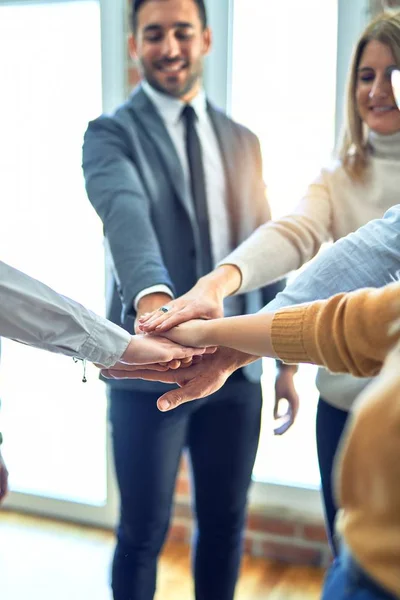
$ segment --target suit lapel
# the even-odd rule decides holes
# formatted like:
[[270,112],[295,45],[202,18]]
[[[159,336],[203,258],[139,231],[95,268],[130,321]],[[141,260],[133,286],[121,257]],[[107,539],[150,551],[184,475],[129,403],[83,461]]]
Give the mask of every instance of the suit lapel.
[[[135,120],[139,125],[154,142],[154,146],[161,158],[164,164],[170,180],[177,196],[187,213],[192,223],[195,223],[195,218],[194,209],[190,199],[185,192],[185,183],[183,170],[176,150],[163,121],[158,112],[143,90],[140,87],[139,90],[132,95],[130,108],[134,115]],[[155,174],[150,174],[154,178]]]

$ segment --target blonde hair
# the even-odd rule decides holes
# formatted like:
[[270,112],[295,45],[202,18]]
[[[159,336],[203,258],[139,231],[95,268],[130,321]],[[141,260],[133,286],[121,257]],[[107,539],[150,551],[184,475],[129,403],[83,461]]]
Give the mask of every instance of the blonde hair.
[[393,13],[384,13],[375,18],[366,28],[354,48],[347,83],[345,117],[338,154],[348,174],[354,179],[362,179],[368,161],[369,149],[365,134],[364,124],[358,112],[356,98],[357,81],[359,64],[366,45],[373,40],[379,41],[390,49],[394,57],[396,65],[400,67],[400,11]]

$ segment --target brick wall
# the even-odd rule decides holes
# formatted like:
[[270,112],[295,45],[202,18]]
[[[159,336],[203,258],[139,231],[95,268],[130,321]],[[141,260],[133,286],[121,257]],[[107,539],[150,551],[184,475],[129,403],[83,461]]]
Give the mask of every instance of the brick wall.
[[[260,507],[250,512],[247,525],[244,546],[244,551],[249,554],[293,563],[310,565],[327,566],[330,560],[330,553],[327,543],[323,522],[308,521],[301,517],[283,518]],[[193,525],[193,521],[191,508],[190,485],[186,459],[183,458],[175,493],[175,510],[169,534],[169,539],[189,544]],[[126,58],[126,86],[127,94],[136,85],[140,78],[137,68],[132,62],[127,51]],[[126,19],[126,35],[128,38],[128,19]]]
[[[263,507],[257,507],[250,510],[248,517],[244,543],[244,552],[253,555],[275,560],[299,564],[321,566],[325,567],[329,564],[331,557],[328,545],[323,522],[319,520],[310,520],[301,515],[283,517],[272,510],[268,510]],[[183,457],[175,492],[175,509],[168,539],[189,544],[193,527],[189,476],[186,458]]]

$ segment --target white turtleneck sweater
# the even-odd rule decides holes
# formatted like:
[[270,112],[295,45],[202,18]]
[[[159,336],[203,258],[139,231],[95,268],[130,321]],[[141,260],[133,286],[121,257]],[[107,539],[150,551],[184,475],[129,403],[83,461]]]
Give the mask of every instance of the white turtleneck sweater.
[[[291,214],[276,221],[270,221],[260,227],[242,244],[219,264],[235,264],[242,272],[242,284],[237,293],[243,293],[263,286],[279,279],[301,266],[315,256],[324,242],[338,240],[374,219],[381,218],[388,208],[400,202],[400,132],[386,136],[370,132],[369,139],[371,152],[365,180],[359,183],[351,179],[339,161],[324,169],[309,187],[305,195]],[[372,380],[352,377],[348,375],[334,375],[320,368],[317,379],[317,386],[322,397],[329,403],[343,410],[349,410],[358,393]]]

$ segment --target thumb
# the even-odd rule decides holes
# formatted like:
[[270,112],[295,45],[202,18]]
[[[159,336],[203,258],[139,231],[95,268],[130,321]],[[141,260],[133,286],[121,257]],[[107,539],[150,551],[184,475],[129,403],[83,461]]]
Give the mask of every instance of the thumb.
[[190,382],[183,386],[183,387],[172,390],[164,394],[158,399],[157,404],[158,409],[163,412],[169,411],[174,409],[183,404],[191,401],[196,400],[202,397],[202,395],[197,386],[191,382]]
[[274,405],[273,413],[273,417],[275,420],[278,419],[279,415],[279,411],[280,397],[279,398],[277,393],[276,395]]

